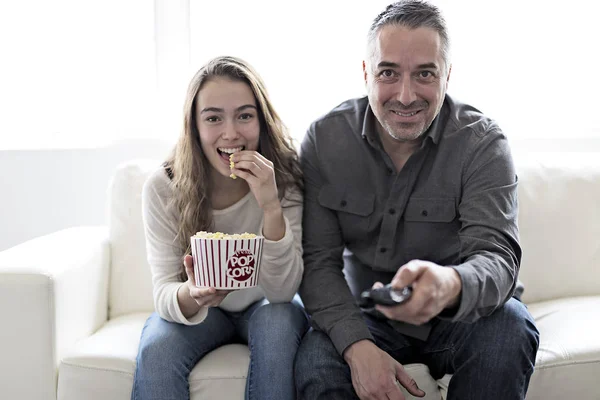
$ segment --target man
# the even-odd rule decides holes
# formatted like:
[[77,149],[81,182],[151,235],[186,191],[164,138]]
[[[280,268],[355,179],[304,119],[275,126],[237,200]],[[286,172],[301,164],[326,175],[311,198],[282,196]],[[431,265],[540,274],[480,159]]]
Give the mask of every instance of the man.
[[[506,400],[525,398],[540,338],[535,323],[518,296],[517,281],[521,252],[518,240],[517,213],[517,179],[507,140],[497,124],[474,108],[458,102],[446,94],[450,74],[449,41],[444,20],[436,6],[417,0],[406,0],[391,5],[375,19],[368,34],[367,57],[362,64],[368,97],[346,101],[312,124],[302,144],[301,159],[305,179],[304,248],[305,271],[300,293],[314,326],[304,338],[296,358],[296,380],[300,399],[404,399],[400,385],[416,397],[426,396],[401,364],[420,362],[427,364],[434,379],[452,373],[447,399]],[[412,286],[412,297],[402,305],[387,307],[377,305],[375,310],[360,310],[356,301],[362,291],[389,282],[395,289]]]

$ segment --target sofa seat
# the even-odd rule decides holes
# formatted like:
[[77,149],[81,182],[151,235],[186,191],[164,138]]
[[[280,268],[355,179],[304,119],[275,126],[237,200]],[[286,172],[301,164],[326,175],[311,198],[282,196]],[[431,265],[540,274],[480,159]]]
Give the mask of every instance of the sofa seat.
[[[88,400],[113,399],[130,399],[136,358],[142,329],[149,313],[136,313],[112,319],[94,334],[78,343],[71,352],[63,358],[59,370],[58,399],[65,400],[84,399]],[[232,344],[215,350],[206,356],[192,371],[190,376],[191,400],[203,398],[211,398],[234,399],[243,398],[248,365],[249,353],[246,345]]]
[[[600,308],[600,296],[589,296],[547,301],[528,305],[529,310],[536,321],[540,334],[540,346],[538,351],[535,372],[532,377],[527,399],[562,400],[572,399],[583,400],[600,400],[600,342],[599,338],[600,326],[599,312]],[[590,388],[595,388],[594,394],[590,392]],[[556,382],[563,382],[559,386]]]
[[[534,373],[528,395],[529,399],[561,400],[575,398],[582,400],[597,399],[584,392],[578,393],[578,388],[588,388],[595,385],[600,373],[600,343],[597,339],[597,333],[600,329],[600,320],[593,317],[600,308],[600,295],[542,302],[529,305],[529,309],[536,320],[541,336],[541,341]],[[88,400],[115,398],[124,399],[130,397],[140,333],[149,313],[136,313],[112,319],[93,335],[79,342],[72,352],[62,360],[59,373],[58,400],[72,400],[85,393]],[[193,369],[190,377],[191,399],[210,398],[235,399],[243,398],[249,353],[246,346],[233,344],[217,349],[209,354]],[[431,378],[427,367],[421,364],[412,364],[404,366],[427,394],[426,400],[445,398],[450,378],[449,374],[436,382]],[[557,379],[566,383],[558,388],[555,383]]]
[[[87,400],[114,399],[130,399],[137,352],[142,329],[149,313],[136,313],[112,319],[94,334],[78,343],[69,354],[64,357],[59,366],[58,400],[73,400],[83,398]],[[249,359],[249,353],[246,345],[232,344],[217,349],[206,356],[192,371],[190,377],[191,400],[197,400],[209,398],[234,399],[243,399]],[[427,394],[424,400],[438,400],[442,397],[437,384],[430,376],[428,368],[421,364],[412,364],[405,367]]]

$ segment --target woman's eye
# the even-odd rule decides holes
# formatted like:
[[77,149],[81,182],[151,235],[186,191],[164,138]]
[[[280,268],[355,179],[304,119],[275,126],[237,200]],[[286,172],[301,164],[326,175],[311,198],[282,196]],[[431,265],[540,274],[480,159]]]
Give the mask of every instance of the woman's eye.
[[244,114],[240,114],[239,119],[244,120],[248,120],[254,117],[253,116],[253,115],[249,113],[242,113]]
[[219,121],[219,117],[215,116],[210,116],[206,118],[206,121],[209,122],[214,123],[212,122],[217,122]]

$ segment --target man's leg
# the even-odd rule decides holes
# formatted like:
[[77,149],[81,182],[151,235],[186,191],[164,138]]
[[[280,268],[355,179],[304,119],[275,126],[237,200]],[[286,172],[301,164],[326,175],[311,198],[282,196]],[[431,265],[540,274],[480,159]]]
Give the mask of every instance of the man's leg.
[[[317,400],[335,400],[358,399],[353,387],[350,368],[343,358],[337,351],[330,339],[325,333],[311,329],[304,337],[297,354],[295,365],[296,385],[298,392],[298,399]],[[385,321],[376,319],[368,315],[364,315],[365,320],[375,340],[377,346],[397,359],[403,360],[403,362],[415,362],[415,353],[410,341],[395,330]]]
[[311,329],[304,336],[297,353],[295,363],[295,372],[296,386],[298,393],[298,400],[343,400],[358,399],[353,389],[350,370],[349,366],[337,351],[327,334]]
[[453,374],[449,387],[447,400],[481,400],[520,400],[525,398],[530,377],[533,372],[536,354],[539,344],[539,334],[533,319],[524,305],[516,299],[510,299],[506,304],[491,315],[480,319],[473,324],[439,321],[433,328],[429,338],[422,348],[424,360],[429,366],[433,376],[438,379],[445,373]]

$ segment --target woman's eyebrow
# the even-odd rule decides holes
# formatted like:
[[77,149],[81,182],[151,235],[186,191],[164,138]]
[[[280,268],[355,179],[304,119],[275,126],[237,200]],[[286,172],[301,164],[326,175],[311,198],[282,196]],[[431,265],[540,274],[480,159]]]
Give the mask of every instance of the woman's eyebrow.
[[[212,112],[223,113],[224,109],[223,108],[213,107],[207,107],[202,109],[200,112],[203,113],[208,112]],[[243,110],[247,108],[252,108],[256,110],[258,108],[254,105],[250,104],[246,104],[236,108],[235,111],[238,112]]]

